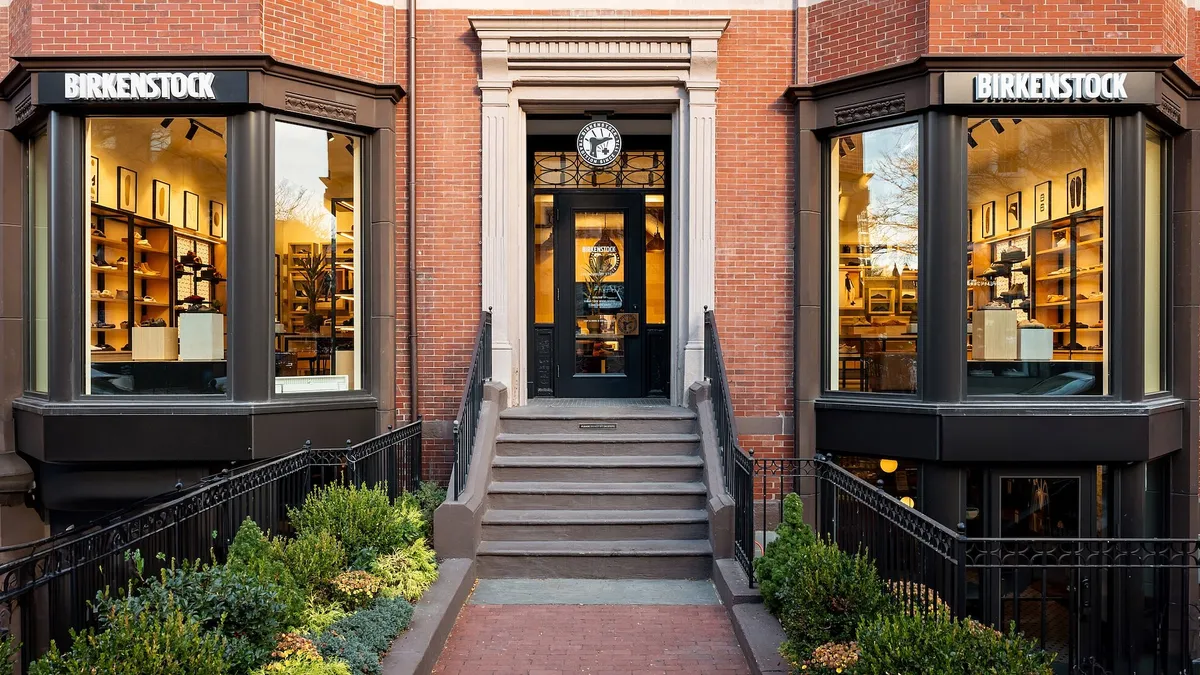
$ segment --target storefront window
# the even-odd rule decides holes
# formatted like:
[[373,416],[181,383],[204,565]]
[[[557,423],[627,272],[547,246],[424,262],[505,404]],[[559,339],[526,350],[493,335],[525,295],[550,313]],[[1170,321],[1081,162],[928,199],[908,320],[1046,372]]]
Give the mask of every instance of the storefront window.
[[974,395],[1002,394],[1040,396],[1095,395],[1107,394],[1108,254],[1107,172],[1108,122],[1104,119],[975,118],[968,121],[967,152],[968,170],[966,326],[968,393]]
[[835,456],[836,463],[857,477],[875,486],[881,486],[885,492],[910,507],[919,508],[919,467],[916,461],[862,456]]
[[1164,338],[1165,296],[1163,292],[1165,275],[1164,260],[1164,234],[1166,225],[1164,219],[1164,187],[1165,163],[1163,136],[1153,129],[1147,129],[1145,149],[1145,211],[1144,228],[1145,276],[1144,393],[1162,392],[1165,388],[1164,365],[1163,356],[1165,352]]
[[41,133],[31,140],[27,149],[27,225],[29,252],[29,350],[29,364],[28,387],[32,392],[46,393],[48,389],[48,359],[49,311],[48,307],[49,273],[49,142],[46,133]]
[[275,329],[275,393],[292,393],[353,390],[362,388],[360,310],[362,306],[362,286],[358,282],[362,259],[359,199],[361,184],[358,137],[278,121],[275,125],[275,286],[281,309]]
[[830,386],[832,390],[914,393],[917,386],[918,228],[918,128],[915,124],[833,138],[831,160],[833,183],[830,208],[832,246],[830,260],[831,357]]
[[226,344],[227,206],[225,120],[221,118],[165,118],[90,119],[88,125],[84,203],[89,215],[85,260],[87,341],[84,347],[88,372],[85,393],[94,395],[219,394],[227,392]]

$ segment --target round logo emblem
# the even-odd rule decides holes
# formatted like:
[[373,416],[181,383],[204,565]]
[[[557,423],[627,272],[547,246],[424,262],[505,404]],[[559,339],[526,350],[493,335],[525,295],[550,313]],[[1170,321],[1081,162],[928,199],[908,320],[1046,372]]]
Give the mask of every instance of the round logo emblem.
[[615,161],[621,153],[622,143],[620,134],[616,127],[605,121],[592,121],[584,126],[580,131],[577,138],[577,151],[582,160],[587,164],[598,167],[608,166]]

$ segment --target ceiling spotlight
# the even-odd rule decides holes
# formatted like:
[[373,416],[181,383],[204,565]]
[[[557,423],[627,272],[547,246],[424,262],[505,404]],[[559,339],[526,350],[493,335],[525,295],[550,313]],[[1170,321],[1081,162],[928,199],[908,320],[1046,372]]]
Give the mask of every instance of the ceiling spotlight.
[[844,137],[843,140],[846,146],[848,151],[853,151],[856,149],[856,145],[851,137]]
[[996,131],[997,134],[1002,134],[1005,130],[1003,126],[997,118],[991,118],[990,122],[992,126]]
[[160,124],[164,128],[168,128],[173,122],[175,118],[164,118]]
[[190,124],[189,128],[184,137],[189,141],[193,140],[199,129],[198,123],[194,120],[189,120]]
[[329,142],[333,142],[334,138],[334,134],[332,133],[327,132],[327,141]]
[[1014,125],[1020,124],[1023,120],[1021,118],[1015,118],[1011,120]]
[[972,131],[968,131],[967,136],[967,141],[970,147],[975,149],[978,145],[978,142],[974,139]]
[[354,155],[354,146],[352,142],[348,142],[345,146],[345,149],[352,155]]

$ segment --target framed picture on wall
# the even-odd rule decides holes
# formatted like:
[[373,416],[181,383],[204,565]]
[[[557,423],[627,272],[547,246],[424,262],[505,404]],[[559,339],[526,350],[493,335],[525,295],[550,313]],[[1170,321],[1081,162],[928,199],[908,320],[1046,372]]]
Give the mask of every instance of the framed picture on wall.
[[185,190],[183,194],[184,198],[184,228],[199,231],[200,227],[200,216],[199,212],[200,202],[197,194]]
[[91,156],[89,160],[89,195],[91,203],[99,203],[98,195],[99,185],[99,159],[95,156]]
[[1081,168],[1066,174],[1066,210],[1067,214],[1072,214],[1081,212],[1086,209],[1086,168]]
[[164,181],[154,179],[153,184],[152,204],[153,206],[153,217],[158,220],[166,222],[170,222],[170,194],[171,188],[169,184]]
[[137,209],[137,173],[130,169],[119,166],[117,168],[117,207],[119,210],[136,213]]
[[995,236],[995,201],[989,201],[981,205],[981,218],[982,238],[987,239]]
[[974,225],[973,216],[973,209],[968,208],[966,221],[967,227],[966,240],[968,243],[973,242]]
[[1051,189],[1052,185],[1051,181],[1045,181],[1034,186],[1034,223],[1040,223],[1045,222],[1051,219]]
[[1017,191],[1006,195],[1006,231],[1014,231],[1021,229],[1021,192]]
[[224,214],[225,210],[223,204],[214,200],[210,200],[210,214],[209,235],[215,238],[223,238],[225,225]]

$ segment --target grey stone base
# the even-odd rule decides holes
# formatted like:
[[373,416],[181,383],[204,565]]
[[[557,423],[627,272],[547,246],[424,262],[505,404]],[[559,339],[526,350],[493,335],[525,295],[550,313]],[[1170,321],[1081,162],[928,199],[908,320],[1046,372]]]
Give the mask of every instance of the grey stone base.
[[475,582],[475,565],[472,559],[450,559],[442,562],[439,568],[439,578],[417,603],[410,628],[393,643],[389,652],[382,662],[383,675],[426,675],[431,672],[441,654],[455,621]]
[[751,588],[746,573],[735,560],[729,558],[716,560],[713,566],[713,583],[729,615],[737,639],[753,675],[784,675],[789,673],[789,667],[779,653],[779,647],[786,638],[778,621],[765,610],[759,590]]

